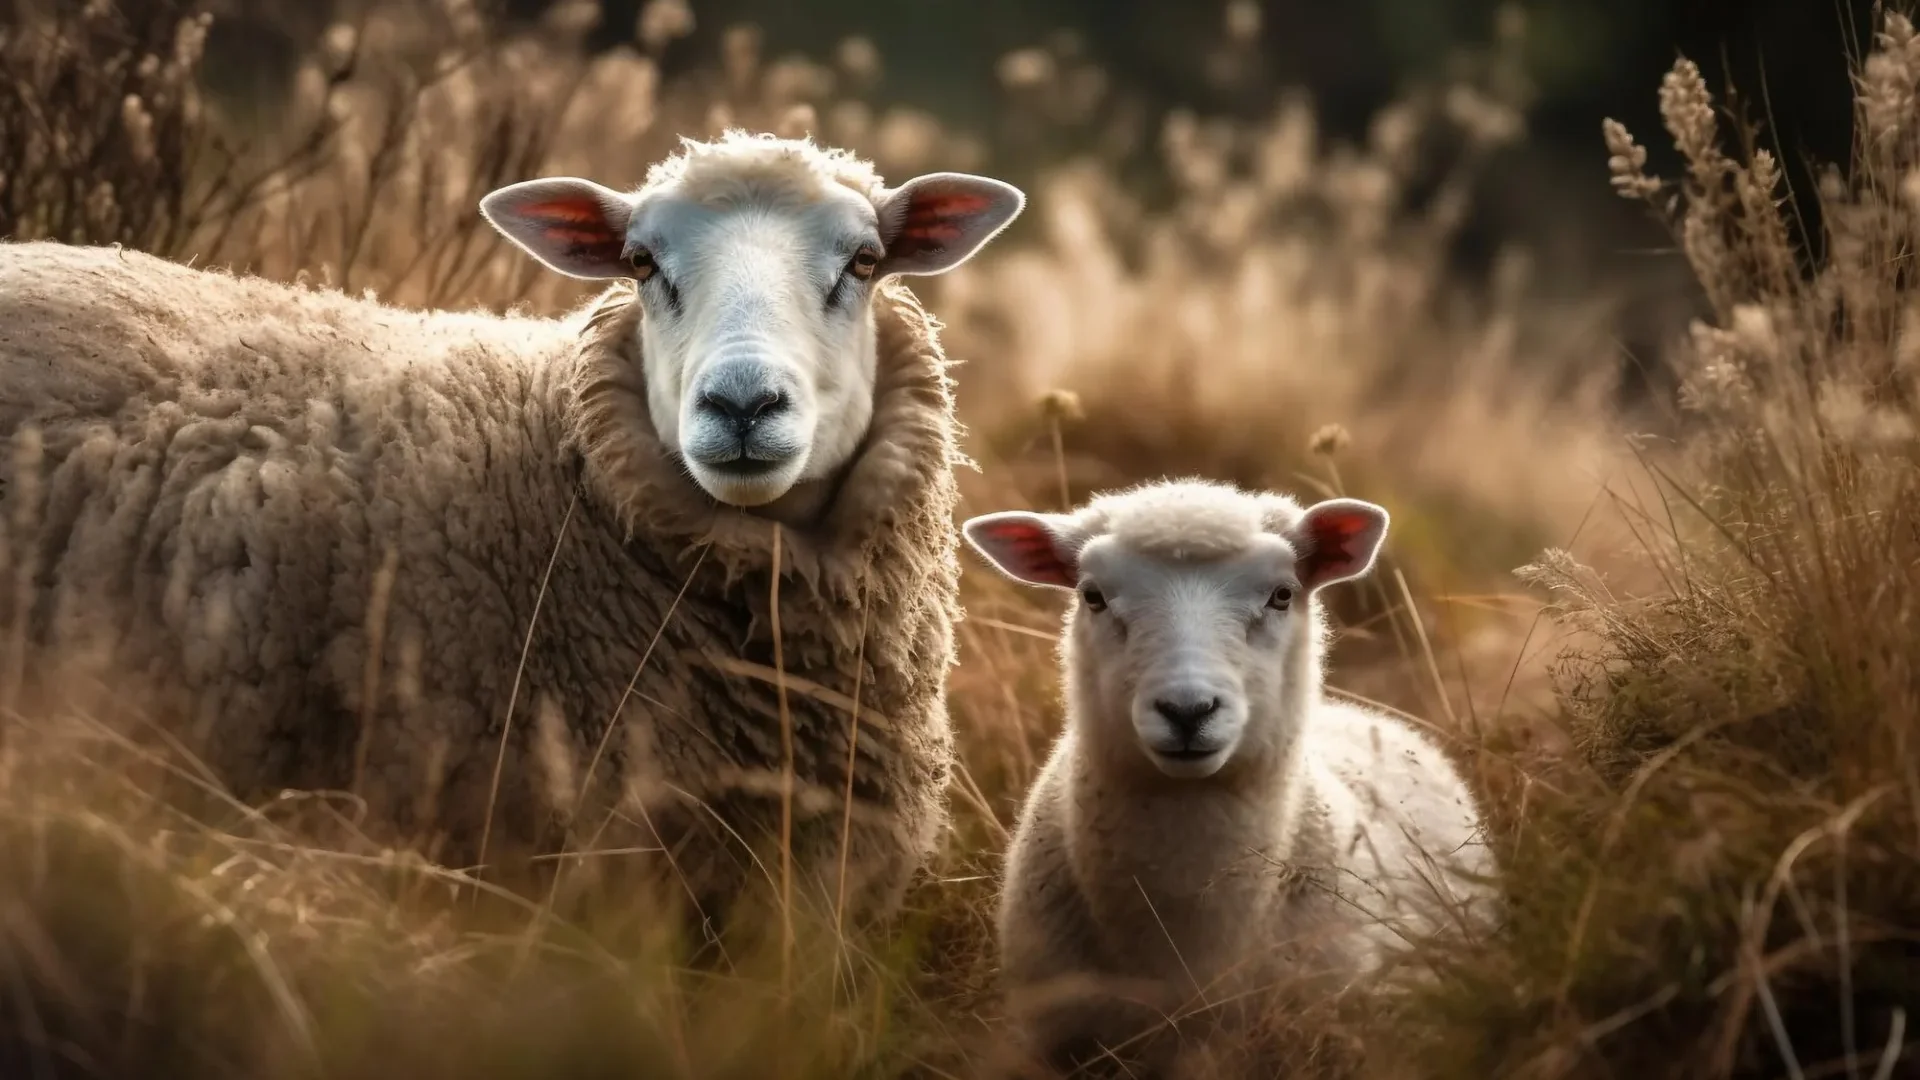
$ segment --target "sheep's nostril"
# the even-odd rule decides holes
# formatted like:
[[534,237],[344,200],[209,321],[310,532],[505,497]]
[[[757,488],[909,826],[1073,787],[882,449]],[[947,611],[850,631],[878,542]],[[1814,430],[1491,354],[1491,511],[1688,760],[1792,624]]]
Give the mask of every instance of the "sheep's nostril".
[[714,390],[705,392],[701,397],[702,406],[707,410],[729,421],[738,429],[743,430],[754,422],[785,410],[788,400],[786,394],[770,389],[739,394]]
[[1157,699],[1154,703],[1155,710],[1184,734],[1190,737],[1208,718],[1220,709],[1222,702],[1217,696],[1201,698],[1169,699]]
[[756,399],[752,414],[753,418],[758,418],[779,413],[785,410],[788,404],[788,399],[785,393],[770,390],[764,392]]

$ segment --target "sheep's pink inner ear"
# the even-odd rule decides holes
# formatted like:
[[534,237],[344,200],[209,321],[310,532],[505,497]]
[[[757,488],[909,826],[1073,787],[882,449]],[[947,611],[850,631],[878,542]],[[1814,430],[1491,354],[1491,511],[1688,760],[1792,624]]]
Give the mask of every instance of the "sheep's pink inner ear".
[[520,208],[520,214],[536,227],[548,247],[564,253],[564,257],[572,261],[590,263],[618,262],[624,245],[624,237],[610,227],[603,208],[597,200],[589,197],[573,197],[528,204]]
[[1009,577],[1034,585],[1071,589],[1077,586],[1077,569],[1071,556],[1062,554],[1060,539],[1040,515],[1021,512],[1010,512],[974,518],[965,524],[962,532],[973,547]]
[[940,274],[964,262],[1012,221],[1024,208],[1024,194],[1012,186],[990,178],[957,173],[936,173],[916,178],[890,194],[882,211],[882,228],[886,236],[885,257],[880,269],[883,274]]
[[987,209],[992,203],[985,195],[964,191],[931,190],[919,193],[908,202],[900,231],[895,241],[896,252],[902,254],[940,249],[952,244],[964,235],[964,226],[971,217]]
[[1300,552],[1297,569],[1303,587],[1312,590],[1328,584],[1362,576],[1372,568],[1388,524],[1387,512],[1380,507],[1359,500],[1337,499],[1317,504],[1307,510],[1294,530]]
[[623,259],[631,208],[620,195],[591,182],[568,177],[521,182],[491,193],[481,203],[482,212],[497,229],[548,266],[570,276],[593,279],[625,276],[631,271]]

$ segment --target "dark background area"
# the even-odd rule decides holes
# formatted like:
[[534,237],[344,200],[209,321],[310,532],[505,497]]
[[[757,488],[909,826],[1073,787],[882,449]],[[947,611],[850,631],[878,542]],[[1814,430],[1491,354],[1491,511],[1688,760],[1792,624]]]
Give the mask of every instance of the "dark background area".
[[[1411,83],[1438,75],[1458,52],[1491,40],[1501,0],[1251,0],[1260,13],[1258,32],[1228,78],[1208,59],[1224,39],[1225,0],[692,0],[695,29],[660,55],[665,76],[713,65],[727,27],[749,22],[761,30],[763,55],[803,54],[825,60],[847,35],[861,34],[876,44],[884,68],[868,99],[923,108],[954,128],[982,133],[997,155],[992,167],[1013,179],[1080,150],[1094,134],[1027,124],[998,78],[999,60],[1013,50],[1039,45],[1076,52],[1106,73],[1109,108],[1123,109],[1146,129],[1169,108],[1252,119],[1267,115],[1288,88],[1309,90],[1328,137],[1359,138],[1373,113]],[[1691,282],[1663,230],[1609,189],[1599,123],[1608,116],[1623,121],[1652,152],[1652,168],[1671,173],[1675,161],[1656,111],[1659,81],[1679,54],[1696,60],[1722,100],[1729,85],[1741,91],[1734,104],[1765,129],[1796,192],[1810,189],[1812,163],[1845,161],[1851,141],[1849,57],[1862,53],[1874,0],[1534,0],[1513,5],[1526,14],[1525,67],[1535,92],[1526,139],[1488,170],[1458,252],[1462,273],[1473,274],[1503,241],[1521,240],[1535,251],[1543,290],[1571,297],[1609,288],[1626,302],[1620,330],[1626,348],[1649,353],[1692,312]],[[209,44],[209,74],[273,92],[275,80],[344,7],[346,0],[230,0]],[[631,42],[644,0],[598,0],[603,14],[590,45],[609,49]],[[535,19],[553,0],[477,0],[515,22]],[[1138,186],[1152,190],[1152,146],[1140,152]]]

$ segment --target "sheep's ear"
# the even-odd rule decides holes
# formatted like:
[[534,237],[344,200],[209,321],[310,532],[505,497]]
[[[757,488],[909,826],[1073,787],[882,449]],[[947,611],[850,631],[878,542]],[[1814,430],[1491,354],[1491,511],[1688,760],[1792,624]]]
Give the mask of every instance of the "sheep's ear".
[[1298,555],[1296,568],[1303,590],[1312,591],[1329,584],[1361,577],[1371,570],[1388,528],[1389,516],[1384,508],[1361,500],[1341,498],[1321,502],[1309,507],[1287,535]]
[[565,177],[524,181],[495,190],[480,200],[480,212],[496,230],[552,269],[574,278],[599,279],[631,276],[631,268],[625,260],[626,234],[633,211],[632,203],[619,193],[589,180]]
[[1005,575],[1022,583],[1073,590],[1078,584],[1077,552],[1068,518],[1020,511],[1008,511],[971,518],[963,524],[962,531],[968,543]]
[[1013,220],[1024,209],[1025,195],[1020,189],[998,180],[969,174],[942,172],[923,175],[883,194],[876,203],[885,254],[877,269],[880,275],[934,275],[944,273],[966,261]]

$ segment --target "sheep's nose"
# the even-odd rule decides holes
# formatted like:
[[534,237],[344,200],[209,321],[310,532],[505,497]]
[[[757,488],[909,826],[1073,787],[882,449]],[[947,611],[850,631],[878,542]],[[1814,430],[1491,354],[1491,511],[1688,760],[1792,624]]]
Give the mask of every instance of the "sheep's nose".
[[745,390],[730,388],[708,390],[701,396],[701,405],[706,411],[728,421],[737,433],[744,435],[758,422],[785,409],[788,404],[787,395],[769,388]]
[[1164,718],[1187,740],[1193,738],[1205,721],[1222,707],[1220,697],[1195,695],[1155,699],[1154,709]]

